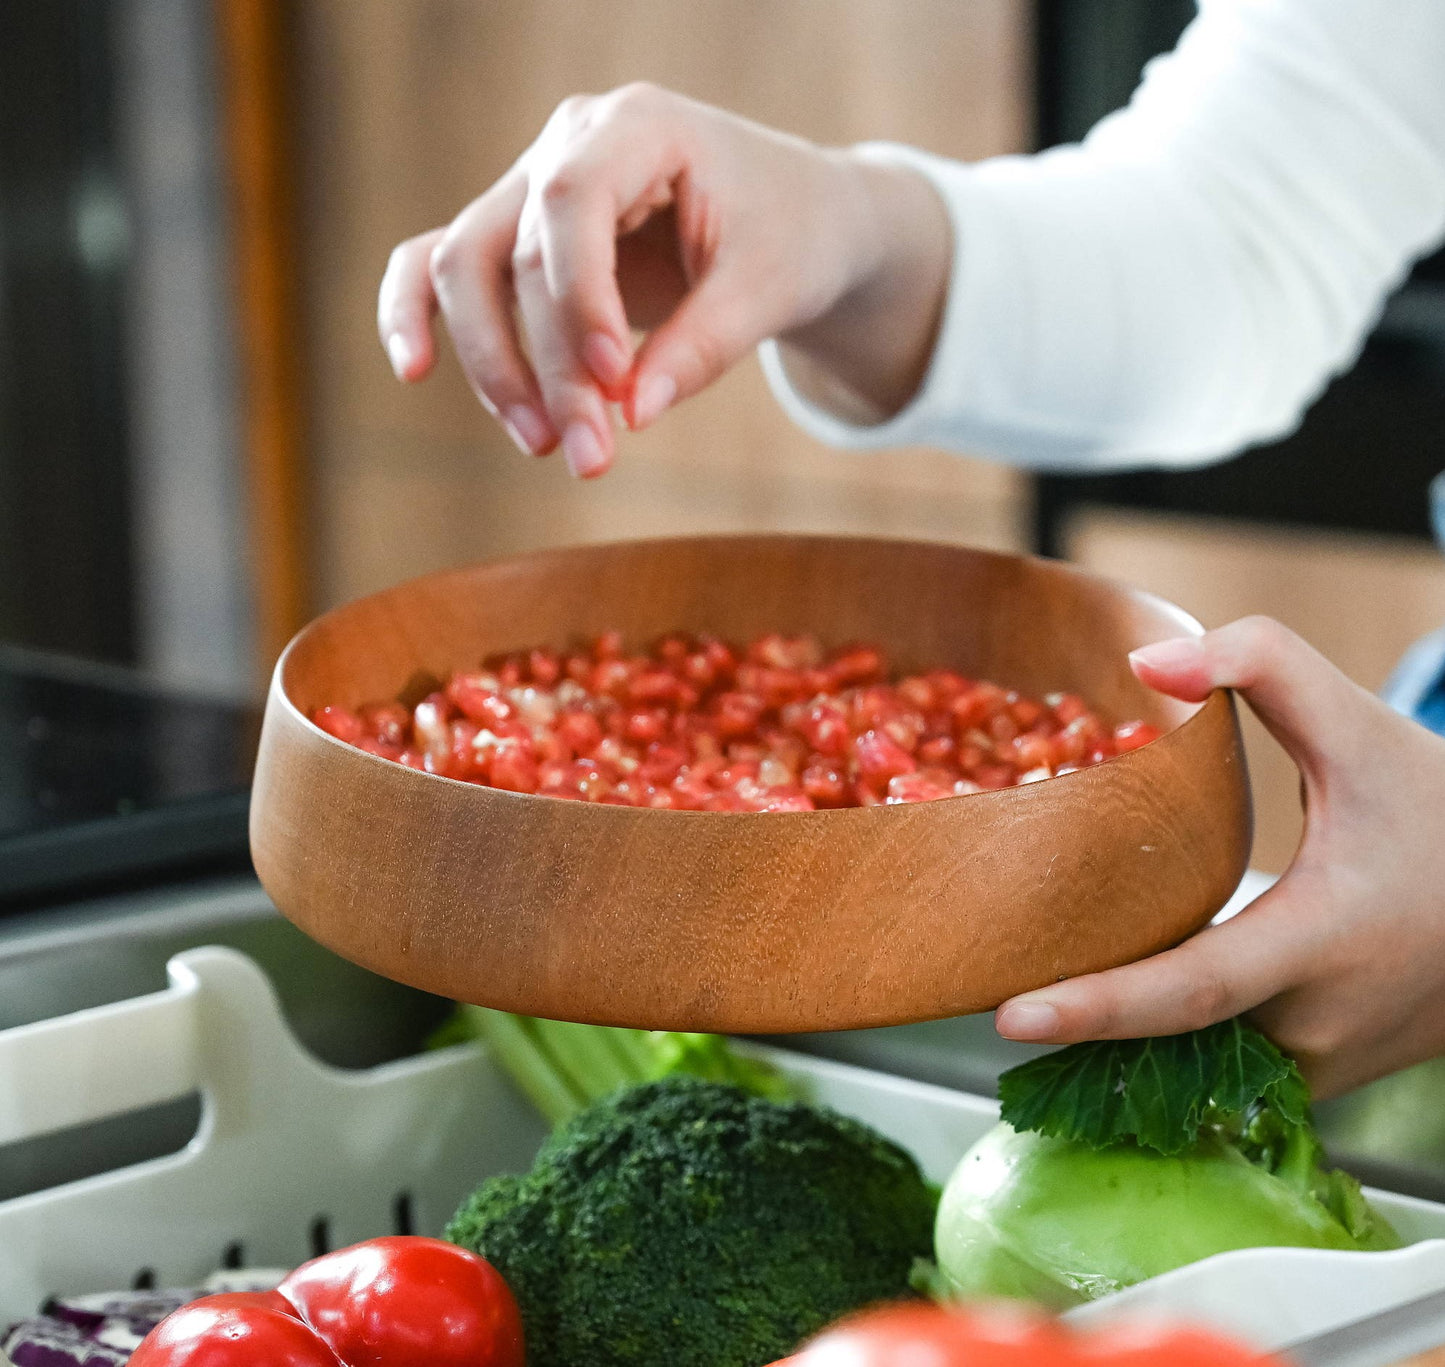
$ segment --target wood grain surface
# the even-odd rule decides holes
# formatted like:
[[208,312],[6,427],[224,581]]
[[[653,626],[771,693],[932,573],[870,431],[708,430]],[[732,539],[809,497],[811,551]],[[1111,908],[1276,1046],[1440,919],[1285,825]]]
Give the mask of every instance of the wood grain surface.
[[[1223,902],[1243,872],[1250,834],[1248,793],[1232,699],[1219,693],[1197,709],[1147,692],[1126,668],[1129,648],[1198,627],[1170,604],[1056,563],[923,543],[784,536],[681,539],[557,550],[425,577],[333,611],[299,635],[279,664],[268,703],[252,803],[252,850],[262,882],[283,912],[322,943],[378,972],[450,997],[543,1016],[650,1027],[774,1033],[873,1026],[987,1009],[1016,992],[1154,953],[1201,927]],[[1140,715],[1170,729],[1159,741],[1106,764],[1042,783],[924,804],[792,814],[727,814],[640,810],[519,795],[438,778],[378,759],[333,740],[305,719],[310,708],[398,696],[498,651],[543,643],[560,646],[616,626],[636,645],[677,627],[744,640],[768,630],[880,642],[900,670],[944,665],[1030,691],[1077,690],[1114,720]]]

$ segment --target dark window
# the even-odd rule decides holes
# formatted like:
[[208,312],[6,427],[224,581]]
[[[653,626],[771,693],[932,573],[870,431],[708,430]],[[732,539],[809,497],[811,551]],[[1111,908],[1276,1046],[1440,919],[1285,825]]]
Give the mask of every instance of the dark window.
[[[1445,251],[1420,263],[1390,305],[1357,366],[1332,384],[1295,435],[1213,467],[1180,473],[1149,472],[1101,476],[1043,476],[1037,480],[1036,541],[1048,555],[1066,552],[1067,520],[1077,509],[1092,505],[1212,515],[1309,527],[1362,530],[1425,537],[1429,532],[1426,485],[1445,465]],[[1103,115],[1126,103],[1148,58],[1171,48],[1195,11],[1189,0],[1041,0],[1038,12],[1038,123],[1040,146],[1078,140]]]
[[96,0],[45,0],[7,6],[0,50],[0,640],[127,663],[135,658],[135,626],[132,590],[123,304],[127,230],[119,169],[112,29],[115,6]]

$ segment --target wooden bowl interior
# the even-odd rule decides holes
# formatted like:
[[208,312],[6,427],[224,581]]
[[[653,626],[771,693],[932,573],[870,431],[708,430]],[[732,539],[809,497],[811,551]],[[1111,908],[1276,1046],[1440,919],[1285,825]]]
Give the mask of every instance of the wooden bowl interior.
[[401,696],[413,700],[455,669],[475,667],[486,654],[538,645],[568,647],[615,627],[634,649],[673,629],[707,632],[741,643],[768,631],[816,635],[829,647],[860,640],[880,644],[901,672],[946,666],[1038,696],[1056,690],[1077,692],[1113,722],[1138,717],[1170,730],[1198,709],[1146,690],[1127,668],[1127,651],[1147,642],[1200,631],[1194,619],[1161,599],[1051,562],[923,543],[778,536],[681,539],[560,550],[429,576],[360,600],[316,620],[294,643],[283,662],[281,680],[287,699],[304,713],[324,704],[354,705]]

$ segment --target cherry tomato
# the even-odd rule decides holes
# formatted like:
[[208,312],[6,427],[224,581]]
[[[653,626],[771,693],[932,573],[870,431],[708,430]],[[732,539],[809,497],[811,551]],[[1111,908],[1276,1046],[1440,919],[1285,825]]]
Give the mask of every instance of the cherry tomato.
[[292,1304],[276,1292],[223,1294],[202,1298],[172,1313],[148,1334],[129,1359],[135,1367],[250,1367],[263,1362],[269,1367],[340,1367],[336,1354],[301,1319]]
[[490,1263],[468,1251],[436,1239],[400,1236],[376,1239],[320,1257],[294,1271],[277,1289],[346,1367],[522,1367],[524,1358],[520,1312],[509,1288]]

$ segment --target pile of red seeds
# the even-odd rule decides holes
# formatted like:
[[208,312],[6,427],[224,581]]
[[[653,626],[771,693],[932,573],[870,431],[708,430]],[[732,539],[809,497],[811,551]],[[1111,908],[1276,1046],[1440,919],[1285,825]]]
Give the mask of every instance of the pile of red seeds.
[[446,777],[517,792],[638,807],[740,812],[791,811],[925,801],[1037,781],[1098,763],[1157,739],[1158,729],[1138,720],[1110,727],[1074,694],[1058,693],[1036,700],[995,684],[941,669],[893,679],[882,651],[862,644],[827,652],[811,637],[762,636],[742,650],[715,638],[677,633],[661,638],[647,654],[627,655],[619,632],[607,632],[583,650],[566,653],[540,648],[489,659],[479,671],[458,673],[411,709],[397,702],[315,709],[313,721],[332,736],[381,757]]

